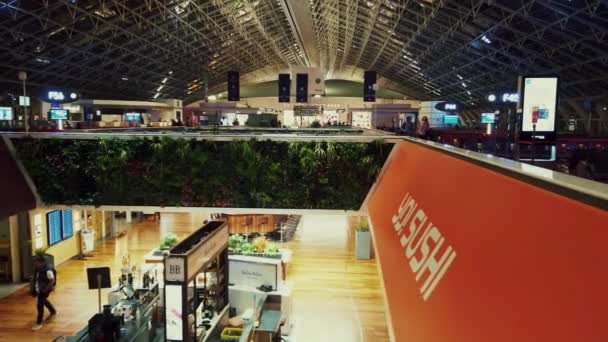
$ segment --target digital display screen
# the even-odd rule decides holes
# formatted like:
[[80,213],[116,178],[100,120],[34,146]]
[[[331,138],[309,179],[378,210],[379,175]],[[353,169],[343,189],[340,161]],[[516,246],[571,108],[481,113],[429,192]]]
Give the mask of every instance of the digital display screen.
[[522,132],[533,132],[536,124],[536,132],[555,132],[558,78],[554,77],[537,78],[531,77],[529,78],[524,78]]
[[64,109],[51,109],[49,112],[49,119],[52,120],[68,120],[69,118],[69,111]]
[[11,107],[0,107],[0,120],[14,120],[13,108]]
[[62,238],[65,239],[69,238],[73,236],[73,221],[72,210],[62,210]]
[[481,123],[486,124],[494,124],[495,122],[495,113],[482,113],[481,116]]
[[61,211],[55,210],[47,214],[47,221],[48,245],[50,246],[56,244],[62,240],[62,228]]
[[124,120],[126,121],[141,122],[141,113],[125,113],[125,117]]
[[447,125],[455,125],[459,123],[459,116],[457,115],[444,115],[444,124]]

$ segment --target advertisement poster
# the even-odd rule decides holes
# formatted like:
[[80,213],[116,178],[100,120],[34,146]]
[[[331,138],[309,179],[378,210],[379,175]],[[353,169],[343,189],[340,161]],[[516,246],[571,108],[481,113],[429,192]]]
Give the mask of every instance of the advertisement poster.
[[556,112],[557,97],[558,77],[548,77],[544,78],[524,78],[524,96],[523,111],[522,132],[533,132],[534,128],[533,125],[536,124],[536,132],[555,132]]
[[183,325],[181,305],[182,303],[182,289],[180,285],[165,285],[165,299],[166,321],[166,336],[167,340],[174,340],[181,341],[183,338]]

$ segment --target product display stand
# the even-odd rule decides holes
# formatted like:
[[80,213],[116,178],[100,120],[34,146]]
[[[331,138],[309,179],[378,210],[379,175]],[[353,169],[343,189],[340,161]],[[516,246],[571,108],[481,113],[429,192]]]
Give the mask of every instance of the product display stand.
[[228,319],[228,227],[224,221],[210,221],[170,250],[169,255],[164,259],[165,285],[164,304],[165,302],[166,341],[206,341],[211,336],[219,334],[218,330],[223,321]]

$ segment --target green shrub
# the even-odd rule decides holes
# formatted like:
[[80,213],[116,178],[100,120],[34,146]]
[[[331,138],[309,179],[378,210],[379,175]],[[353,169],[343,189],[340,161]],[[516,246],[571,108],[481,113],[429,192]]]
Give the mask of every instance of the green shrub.
[[222,142],[175,139],[164,137],[151,139],[129,139],[70,140],[56,139],[15,139],[14,143],[20,158],[35,184],[43,202],[48,204],[83,205],[111,205],[200,207],[283,208],[358,210],[393,146],[380,141],[372,143],[286,142],[260,141],[255,140]]

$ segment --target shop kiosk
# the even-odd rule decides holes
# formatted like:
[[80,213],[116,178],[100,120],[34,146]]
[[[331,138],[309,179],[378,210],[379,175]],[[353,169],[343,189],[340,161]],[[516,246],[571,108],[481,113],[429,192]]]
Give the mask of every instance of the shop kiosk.
[[227,325],[229,308],[228,301],[228,227],[224,221],[210,221],[170,250],[169,255],[164,259],[165,285],[165,293],[164,298],[166,327],[165,332],[167,341],[220,341],[221,328]]

